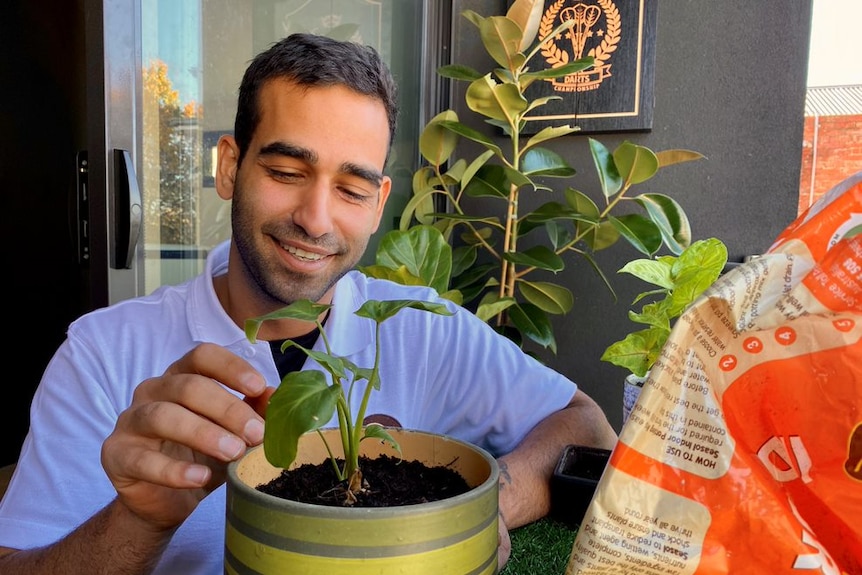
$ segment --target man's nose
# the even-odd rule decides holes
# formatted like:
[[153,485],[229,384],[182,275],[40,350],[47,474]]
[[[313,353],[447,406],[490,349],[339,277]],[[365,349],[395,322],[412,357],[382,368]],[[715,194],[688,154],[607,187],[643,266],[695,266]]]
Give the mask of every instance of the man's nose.
[[307,189],[294,213],[294,223],[303,228],[307,235],[313,238],[317,238],[332,232],[332,202],[333,196],[329,185],[323,182],[317,182]]

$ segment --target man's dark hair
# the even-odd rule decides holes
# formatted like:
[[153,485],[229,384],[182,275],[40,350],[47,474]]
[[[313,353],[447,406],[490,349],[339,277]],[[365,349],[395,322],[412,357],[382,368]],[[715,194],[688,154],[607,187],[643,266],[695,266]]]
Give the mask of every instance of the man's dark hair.
[[260,120],[260,111],[257,99],[260,89],[265,82],[275,79],[286,79],[308,88],[342,85],[358,93],[378,99],[385,107],[389,123],[389,149],[394,141],[398,111],[396,85],[390,71],[374,48],[353,42],[338,41],[327,37],[304,33],[296,33],[285,37],[254,58],[245,72],[240,86],[234,134],[240,152],[239,163],[243,159]]

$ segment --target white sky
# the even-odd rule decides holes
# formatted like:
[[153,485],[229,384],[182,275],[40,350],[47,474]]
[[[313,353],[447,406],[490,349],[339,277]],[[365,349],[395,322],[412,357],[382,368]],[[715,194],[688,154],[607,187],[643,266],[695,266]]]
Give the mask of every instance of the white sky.
[[808,86],[834,86],[862,84],[862,49],[860,49],[860,37],[862,37],[862,0],[814,0],[810,50],[808,72]]

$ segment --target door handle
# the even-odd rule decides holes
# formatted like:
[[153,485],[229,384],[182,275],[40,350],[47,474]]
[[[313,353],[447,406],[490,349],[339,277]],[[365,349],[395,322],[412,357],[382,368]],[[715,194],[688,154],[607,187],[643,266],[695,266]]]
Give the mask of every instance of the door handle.
[[131,156],[128,151],[121,149],[113,149],[114,179],[113,191],[114,197],[112,218],[113,222],[113,228],[111,252],[111,267],[117,269],[127,269],[131,268],[138,239],[140,235],[142,224],[142,205],[141,196]]

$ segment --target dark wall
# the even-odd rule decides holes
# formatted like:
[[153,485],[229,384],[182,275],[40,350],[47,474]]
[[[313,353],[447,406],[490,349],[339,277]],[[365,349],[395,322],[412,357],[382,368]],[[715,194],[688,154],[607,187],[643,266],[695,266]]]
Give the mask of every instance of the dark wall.
[[[649,191],[665,193],[679,200],[690,217],[695,238],[718,237],[728,245],[731,262],[765,251],[779,232],[796,217],[802,149],[803,115],[812,1],[784,0],[760,3],[738,0],[677,0],[658,3],[654,116],[653,129],[645,133],[621,133],[596,135],[610,149],[626,139],[653,149],[688,148],[706,155],[706,160],[669,167],[648,183]],[[599,401],[617,429],[621,423],[622,381],[626,371],[598,360],[606,346],[628,333],[633,325],[626,319],[630,303],[644,285],[614,274],[628,260],[640,256],[628,246],[617,246],[598,254],[599,264],[614,282],[618,297],[616,303],[589,267],[575,260],[555,279],[571,286],[577,296],[574,311],[555,323],[559,352],[549,363],[579,383],[585,391]],[[504,14],[509,2],[494,0],[455,0],[452,60],[484,70],[490,69],[474,26],[459,14],[469,8],[484,16]],[[601,197],[584,135],[575,135],[555,147],[579,172],[571,183],[597,200]],[[452,102],[463,122],[471,115],[458,92]],[[521,195],[521,203],[529,208],[529,199]],[[491,133],[479,124],[475,128]]]
[[47,361],[64,337],[67,324],[80,313],[80,281],[67,207],[74,191],[75,157],[83,107],[83,88],[77,78],[83,62],[82,14],[75,1],[25,0],[0,1],[0,76],[3,88],[0,92],[0,178],[3,200],[0,230],[7,299],[2,318],[7,331],[4,345],[6,362],[0,413],[5,432],[0,447],[0,466],[16,460],[29,423],[29,404]]

